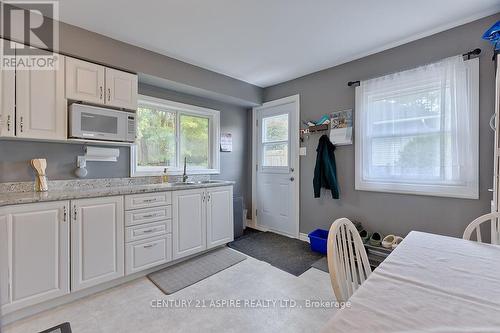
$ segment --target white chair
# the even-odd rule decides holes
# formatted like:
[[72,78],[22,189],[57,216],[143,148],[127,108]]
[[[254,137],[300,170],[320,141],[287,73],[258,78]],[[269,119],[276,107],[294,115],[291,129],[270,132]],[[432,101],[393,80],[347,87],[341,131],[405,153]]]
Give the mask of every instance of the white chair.
[[338,302],[346,302],[357,289],[367,278],[371,272],[371,268],[368,259],[362,240],[354,224],[348,218],[340,218],[333,222],[330,228],[327,244],[327,250],[328,266],[333,290]]
[[481,225],[486,222],[491,221],[491,239],[490,244],[500,244],[500,212],[493,212],[484,215],[477,218],[468,225],[465,230],[463,235],[463,239],[467,240],[471,240],[471,236],[475,230],[476,241],[482,243],[481,230]]

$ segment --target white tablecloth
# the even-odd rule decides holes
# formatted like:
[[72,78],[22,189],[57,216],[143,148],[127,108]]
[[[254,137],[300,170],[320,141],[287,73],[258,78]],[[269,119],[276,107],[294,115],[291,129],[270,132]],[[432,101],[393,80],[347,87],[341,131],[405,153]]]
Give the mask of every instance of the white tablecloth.
[[350,299],[351,307],[339,310],[324,328],[322,332],[347,332],[351,333],[362,332],[447,332],[451,333],[468,332],[500,332],[500,246],[479,243],[471,241],[419,232],[411,232],[389,257],[376,269]]

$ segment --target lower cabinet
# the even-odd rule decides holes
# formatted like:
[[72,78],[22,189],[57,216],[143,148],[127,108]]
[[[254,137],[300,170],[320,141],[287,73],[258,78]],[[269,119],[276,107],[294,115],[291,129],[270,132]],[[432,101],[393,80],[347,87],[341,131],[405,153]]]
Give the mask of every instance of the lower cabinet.
[[165,263],[172,260],[172,234],[166,234],[164,236],[146,239],[126,244],[126,274],[130,274]]
[[177,259],[200,252],[201,251],[224,244],[233,240],[233,208],[232,201],[233,191],[232,186],[223,186],[204,189],[200,189],[176,191],[172,194],[173,210],[173,258]]
[[2,313],[5,314],[28,306],[36,304],[70,293],[69,272],[69,202],[63,201],[12,206],[0,208],[0,268]]
[[205,201],[206,195],[204,189],[195,189],[193,190],[186,190],[174,191],[172,195],[173,211],[173,258],[177,259],[200,252],[206,249],[206,210]]
[[232,186],[227,186],[223,187],[207,188],[207,248],[210,248],[225,244],[233,240],[234,238],[233,211],[233,190]]
[[71,271],[72,291],[80,290],[124,276],[124,209],[123,196],[117,197],[108,197],[74,200],[72,202],[71,243]]

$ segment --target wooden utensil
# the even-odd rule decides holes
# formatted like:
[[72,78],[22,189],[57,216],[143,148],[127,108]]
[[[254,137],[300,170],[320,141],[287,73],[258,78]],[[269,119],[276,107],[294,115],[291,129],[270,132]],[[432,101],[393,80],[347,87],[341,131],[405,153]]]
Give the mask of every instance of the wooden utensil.
[[46,159],[33,159],[29,162],[33,168],[37,173],[36,180],[36,185],[35,187],[36,191],[44,192],[48,190],[48,185],[46,175],[45,176],[46,168],[47,164]]

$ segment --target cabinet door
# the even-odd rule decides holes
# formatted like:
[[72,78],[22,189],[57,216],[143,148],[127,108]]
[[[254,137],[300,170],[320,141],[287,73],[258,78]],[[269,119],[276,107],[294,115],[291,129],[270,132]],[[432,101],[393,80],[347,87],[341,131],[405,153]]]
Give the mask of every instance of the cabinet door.
[[39,70],[35,69],[31,70],[24,69],[16,71],[16,123],[17,121],[16,133],[18,137],[40,139],[52,139],[63,140],[67,138],[66,128],[67,130],[67,105],[64,93],[64,56],[58,54],[56,70]]
[[124,276],[124,222],[123,197],[108,197],[76,200],[72,201],[71,254],[72,291],[80,290],[89,287]]
[[92,63],[80,60],[74,58],[66,57],[66,98],[72,100],[100,104],[104,104],[104,87],[105,67]]
[[[14,127],[15,127],[15,115],[14,111],[15,107],[15,70],[7,70],[0,68],[0,137],[11,137],[15,135]],[[0,39],[0,43],[4,43],[4,40]]]
[[233,192],[232,187],[227,186],[225,187],[209,188],[207,191],[207,248],[211,248],[217,246],[228,243],[234,239],[233,227]]
[[193,254],[197,253],[206,249],[206,213],[205,194],[204,190],[195,189],[197,190],[188,190],[174,191],[172,196],[173,200],[173,258],[178,259]]
[[109,68],[106,68],[106,94],[105,92],[106,99],[105,103],[108,105],[126,109],[137,110],[138,81],[137,75]]
[[7,313],[64,295],[69,293],[69,224],[67,216],[69,202],[49,202],[48,203],[13,206],[7,209],[7,237],[8,259],[10,263],[9,272],[9,294],[10,302],[2,308],[2,313]]
[[8,215],[1,211],[0,212],[0,305],[3,306],[8,303],[10,303],[9,294],[9,284],[8,279],[9,281],[8,249],[8,236],[7,238]]

